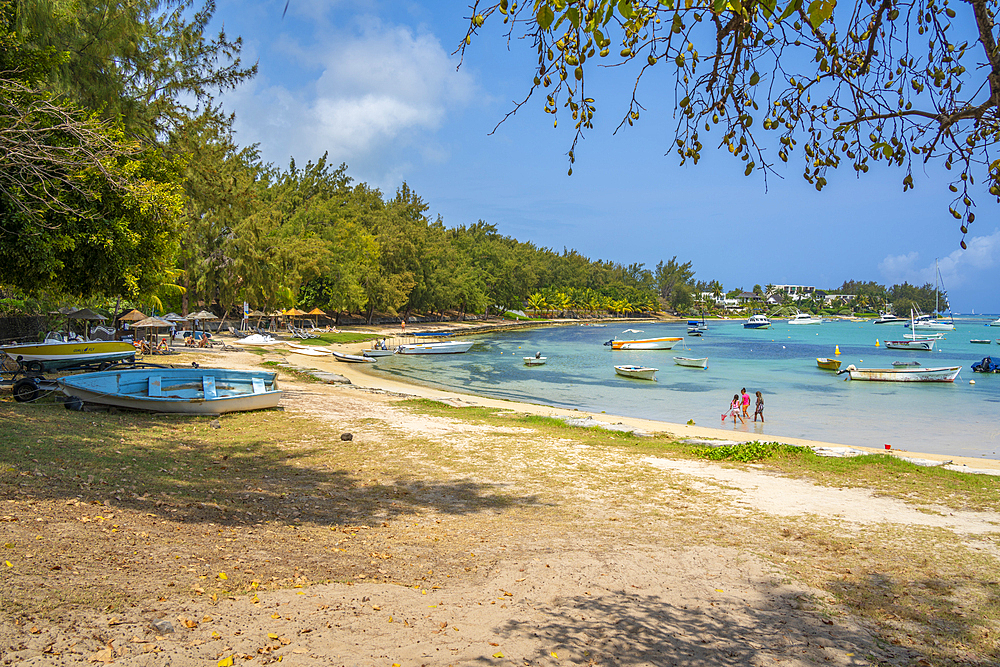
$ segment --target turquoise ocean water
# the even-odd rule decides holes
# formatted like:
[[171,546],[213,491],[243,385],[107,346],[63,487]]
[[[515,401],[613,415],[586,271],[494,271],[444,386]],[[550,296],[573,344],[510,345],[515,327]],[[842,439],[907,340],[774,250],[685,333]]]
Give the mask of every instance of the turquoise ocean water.
[[[956,329],[938,342],[933,352],[899,351],[875,346],[876,340],[901,340],[909,330],[902,325],[838,321],[815,325],[790,325],[778,320],[768,330],[744,330],[741,320],[709,321],[704,338],[687,337],[671,351],[613,351],[602,343],[612,338],[685,336],[686,324],[626,323],[598,327],[577,325],[554,326],[476,336],[477,343],[467,354],[381,357],[372,372],[389,374],[415,383],[485,396],[677,423],[693,420],[697,425],[720,429],[720,438],[734,429],[765,436],[769,434],[880,448],[887,444],[914,452],[1000,459],[1000,374],[972,373],[971,365],[986,356],[1000,357],[1000,327],[984,326],[997,316],[955,318]],[[930,367],[960,365],[964,368],[955,383],[888,383],[851,381],[816,367],[816,357],[833,357],[838,345],[843,368],[852,363],[861,368],[890,367],[893,360],[917,360]],[[766,423],[722,424],[720,416],[743,386],[752,394],[761,390],[765,400]],[[612,367],[623,363],[657,367],[656,383],[618,377]],[[708,370],[676,366],[673,356],[709,357]],[[524,367],[522,358],[540,352],[549,359],[545,366]],[[643,334],[622,334],[626,328],[642,329]],[[972,344],[969,340],[988,338],[991,344]]]

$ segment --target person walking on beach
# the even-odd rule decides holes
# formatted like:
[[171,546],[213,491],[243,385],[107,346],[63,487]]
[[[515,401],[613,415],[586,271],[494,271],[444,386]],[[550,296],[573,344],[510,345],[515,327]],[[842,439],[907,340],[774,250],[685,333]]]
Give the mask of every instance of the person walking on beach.
[[750,397],[747,392],[746,388],[741,388],[741,396],[742,416],[744,419],[749,418],[748,410],[750,403]]
[[729,408],[729,412],[722,414],[722,421],[724,422],[726,417],[729,416],[733,418],[734,424],[737,417],[741,422],[746,423],[741,413],[740,406],[740,396],[735,394]]
[[757,390],[756,395],[756,402],[754,418],[755,423],[759,414],[762,424],[764,421],[763,411],[764,409],[764,401],[761,392]]

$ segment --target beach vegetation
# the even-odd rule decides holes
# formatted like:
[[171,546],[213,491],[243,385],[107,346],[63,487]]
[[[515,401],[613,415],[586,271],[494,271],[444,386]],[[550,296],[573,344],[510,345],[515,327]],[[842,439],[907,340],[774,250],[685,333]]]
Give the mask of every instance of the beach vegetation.
[[790,455],[803,455],[812,454],[812,450],[806,447],[797,446],[776,442],[765,442],[754,441],[729,445],[709,446],[696,448],[693,452],[695,456],[711,460],[722,461],[755,462]]
[[[681,164],[698,164],[707,146],[716,146],[740,161],[745,175],[760,174],[763,178],[784,173],[783,163],[800,161],[802,178],[821,191],[834,170],[844,167],[861,176],[880,163],[900,168],[902,190],[915,188],[914,172],[930,164],[943,166],[937,177],[952,199],[945,215],[965,235],[975,219],[975,199],[1000,200],[1000,164],[992,154],[1000,131],[1000,56],[996,48],[996,3],[928,0],[843,3],[794,1],[731,3],[715,0],[550,0],[516,3],[505,0],[478,0],[471,5],[467,32],[455,50],[462,55],[484,34],[512,45],[525,44],[538,56],[534,72],[525,75],[525,93],[500,122],[510,118],[532,100],[555,119],[568,119],[572,138],[567,152],[570,175],[585,133],[593,129],[599,102],[590,83],[596,68],[612,68],[625,110],[618,119],[618,129],[640,122],[640,118],[671,119],[675,129],[669,145]],[[643,82],[669,77],[674,102],[659,110],[643,101]]]

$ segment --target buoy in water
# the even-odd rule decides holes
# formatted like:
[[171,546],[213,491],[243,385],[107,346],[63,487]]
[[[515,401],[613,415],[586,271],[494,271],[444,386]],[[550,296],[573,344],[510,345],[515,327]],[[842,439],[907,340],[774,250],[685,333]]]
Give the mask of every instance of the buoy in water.
[[836,346],[835,347],[835,355],[840,355],[839,345],[838,345]]
[[974,385],[976,384],[975,380],[970,380],[969,383],[970,385]]
[[880,343],[878,339],[876,339],[876,347],[880,347]]

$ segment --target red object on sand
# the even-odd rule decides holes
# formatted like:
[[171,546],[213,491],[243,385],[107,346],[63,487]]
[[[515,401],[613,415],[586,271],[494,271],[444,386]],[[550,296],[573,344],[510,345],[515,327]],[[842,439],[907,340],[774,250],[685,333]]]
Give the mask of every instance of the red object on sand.
[[891,445],[889,444],[885,444],[884,446],[886,450],[891,450]]

